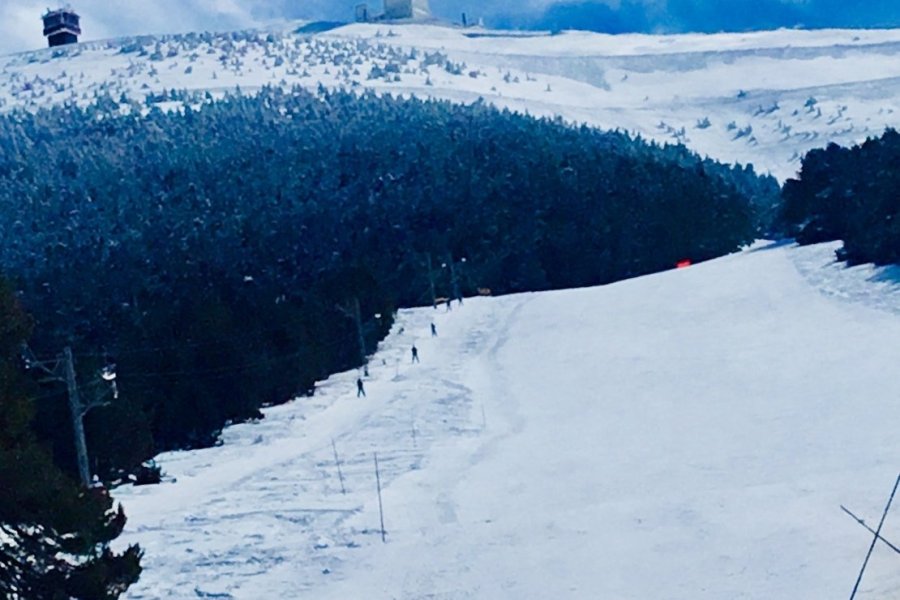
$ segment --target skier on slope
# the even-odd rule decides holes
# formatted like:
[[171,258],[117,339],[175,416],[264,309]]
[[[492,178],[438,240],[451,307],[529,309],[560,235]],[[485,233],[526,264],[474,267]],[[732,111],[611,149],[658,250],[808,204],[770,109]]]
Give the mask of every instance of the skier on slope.
[[432,337],[436,337],[437,336],[437,332],[436,327],[434,323],[431,323],[431,331]]
[[419,359],[417,346],[413,345],[411,350],[412,354],[412,363],[416,363],[420,362]]
[[365,392],[363,380],[359,377],[357,380],[357,398],[361,397],[359,396],[366,397],[366,392]]

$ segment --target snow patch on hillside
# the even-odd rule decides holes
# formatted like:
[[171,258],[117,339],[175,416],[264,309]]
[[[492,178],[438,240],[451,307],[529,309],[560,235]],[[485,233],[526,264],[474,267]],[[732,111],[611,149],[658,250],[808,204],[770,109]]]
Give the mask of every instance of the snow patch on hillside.
[[203,98],[173,94],[172,90],[208,91],[215,97],[238,88],[249,93],[263,86],[338,87],[472,102],[481,97],[498,105],[542,116],[557,116],[610,129],[623,129],[660,142],[682,142],[699,152],[724,161],[750,163],[783,179],[794,174],[805,151],[832,142],[855,143],[897,125],[900,109],[900,31],[823,30],[675,36],[609,35],[580,32],[524,35],[429,25],[364,25],[360,23],[311,36],[278,29],[222,34],[196,34],[133,38],[24,53],[0,58],[0,110],[33,109],[64,103],[88,104],[108,95],[118,102],[134,101],[145,107],[172,101],[196,103]]

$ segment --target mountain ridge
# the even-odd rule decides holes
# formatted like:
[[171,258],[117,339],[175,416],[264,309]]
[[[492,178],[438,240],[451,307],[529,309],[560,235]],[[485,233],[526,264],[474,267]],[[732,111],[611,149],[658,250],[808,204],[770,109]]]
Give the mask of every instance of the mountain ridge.
[[661,143],[684,143],[692,149],[721,161],[750,164],[783,180],[794,175],[805,151],[833,142],[851,145],[897,125],[900,112],[900,30],[780,30],[739,34],[619,35],[573,32],[522,35],[510,32],[412,24],[353,24],[314,35],[296,34],[294,25],[257,30],[133,37],[86,43],[61,50],[46,49],[0,57],[0,110],[34,110],[68,102],[90,103],[107,96],[148,106],[148,98],[174,89],[220,94],[239,88],[246,94],[263,86],[344,88],[472,102],[482,98],[499,106],[609,129],[621,129]]

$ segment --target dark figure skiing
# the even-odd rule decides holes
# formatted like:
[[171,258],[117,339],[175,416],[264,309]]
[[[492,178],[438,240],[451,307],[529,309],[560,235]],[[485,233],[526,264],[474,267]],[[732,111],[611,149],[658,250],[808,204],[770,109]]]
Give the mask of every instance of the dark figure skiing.
[[357,398],[361,397],[359,396],[366,397],[366,392],[365,392],[363,380],[359,377],[357,380]]
[[431,323],[431,331],[432,337],[436,337],[437,336],[437,332],[436,327],[434,323]]
[[412,363],[416,363],[420,362],[419,359],[417,346],[413,345],[411,350],[412,354]]
[[446,301],[446,312],[450,312],[452,310],[452,306],[451,305],[452,301],[449,297]]

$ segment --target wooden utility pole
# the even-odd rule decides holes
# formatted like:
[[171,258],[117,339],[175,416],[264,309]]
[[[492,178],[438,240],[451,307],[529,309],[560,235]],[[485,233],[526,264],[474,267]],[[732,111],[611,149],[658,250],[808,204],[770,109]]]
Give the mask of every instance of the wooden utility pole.
[[[77,382],[73,354],[70,346],[65,347],[61,355],[49,360],[38,360],[26,345],[23,349],[23,355],[28,369],[37,369],[47,375],[40,382],[66,383],[68,400],[73,429],[79,477],[84,487],[89,487],[92,481],[83,420],[91,409],[109,404],[104,399],[104,393],[98,393],[94,400],[84,404],[81,397]],[[110,384],[109,392],[114,399],[118,394],[115,382],[115,371],[111,365],[103,370],[101,378]]]
[[427,255],[427,269],[429,282],[433,308],[437,309],[436,297],[437,299],[436,293],[434,277],[431,255],[429,252]]
[[364,329],[361,316],[361,309],[358,297],[354,297],[349,308],[339,304],[335,307],[346,316],[354,320],[356,326],[358,339],[360,360],[363,367],[365,376],[369,376],[368,368]]
[[460,289],[453,256],[451,254],[448,264],[451,277],[451,283],[452,287],[453,299],[459,301],[461,297]]
[[353,313],[357,328],[358,339],[360,355],[360,359],[364,367],[364,373],[367,377],[369,375],[368,370],[366,346],[360,306],[358,297],[354,297],[353,302]]
[[68,398],[72,421],[75,441],[79,474],[83,485],[87,488],[91,483],[91,478],[86,441],[83,422],[83,418],[87,411],[82,404],[77,384],[71,347],[66,346],[63,353],[64,367],[64,376],[67,386]]

